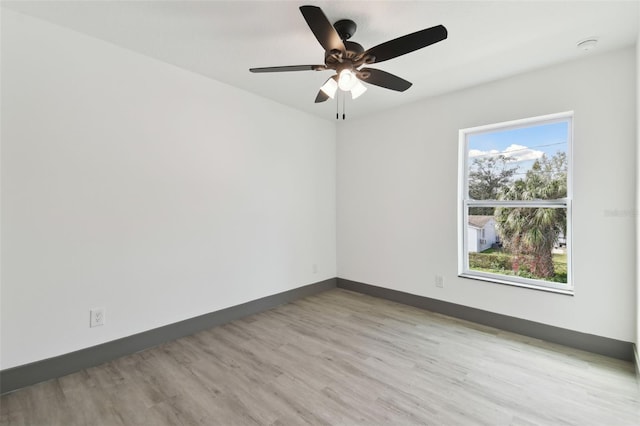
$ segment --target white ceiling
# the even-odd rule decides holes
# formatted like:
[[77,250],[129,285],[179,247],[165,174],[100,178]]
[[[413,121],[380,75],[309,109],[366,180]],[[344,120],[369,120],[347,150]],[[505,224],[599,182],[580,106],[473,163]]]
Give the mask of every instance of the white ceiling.
[[[408,91],[400,93],[373,86],[358,100],[348,100],[347,111],[350,117],[357,117],[436,95],[483,83],[571,59],[632,45],[636,42],[639,23],[639,0],[612,1],[397,1],[115,1],[2,1],[4,7],[40,18],[246,90],[327,119],[335,118],[335,100],[314,105],[314,99],[321,84],[331,75],[331,71],[252,74],[247,70],[252,67],[323,63],[324,53],[298,10],[299,5],[310,4],[320,6],[331,22],[345,18],[353,19],[359,27],[352,39],[367,48],[406,34],[439,24],[448,28],[448,39],[413,53],[372,66],[395,74],[414,83]],[[594,36],[599,39],[598,47],[588,52],[576,48],[577,41]]]

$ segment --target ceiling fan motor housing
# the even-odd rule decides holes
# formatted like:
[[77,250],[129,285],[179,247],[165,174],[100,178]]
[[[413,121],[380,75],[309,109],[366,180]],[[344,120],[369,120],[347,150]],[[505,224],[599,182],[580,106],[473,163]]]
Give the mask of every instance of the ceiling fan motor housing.
[[[333,69],[339,72],[344,69],[349,69],[353,70],[364,64],[369,64],[375,62],[375,57],[372,55],[365,55],[365,50],[363,46],[358,43],[344,40],[343,42],[345,49],[344,51],[338,50],[333,50],[325,52],[325,64],[328,69]],[[348,21],[354,24],[353,21]]]
[[342,51],[333,50],[326,52],[325,63],[329,69],[335,69],[339,72],[343,69],[353,69],[358,66],[362,65],[362,54],[366,51],[359,43],[348,41],[353,35],[357,29],[357,25],[354,21],[347,19],[343,19],[334,23],[333,25],[342,41],[346,50]]
[[344,41],[349,39],[355,34],[357,27],[356,23],[354,21],[347,19],[343,19],[334,23],[333,25],[341,39]]

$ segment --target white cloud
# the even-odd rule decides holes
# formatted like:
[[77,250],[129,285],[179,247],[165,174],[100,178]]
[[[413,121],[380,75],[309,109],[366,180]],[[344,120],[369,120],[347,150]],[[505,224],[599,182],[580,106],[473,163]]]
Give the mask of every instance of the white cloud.
[[531,149],[525,146],[514,144],[512,144],[503,151],[505,155],[512,158],[517,162],[527,161],[531,160],[535,160],[541,158],[544,154],[544,152]]
[[501,151],[496,150],[484,151],[473,149],[469,151],[469,158],[478,157],[488,157],[502,155],[511,158],[513,162],[521,162],[535,160],[541,158],[544,154],[544,152],[531,149],[525,146],[513,144]]
[[500,152],[496,150],[487,151],[483,151],[474,149],[470,149],[472,150],[469,150],[469,156],[470,158],[474,157],[483,156],[491,156],[500,154]]

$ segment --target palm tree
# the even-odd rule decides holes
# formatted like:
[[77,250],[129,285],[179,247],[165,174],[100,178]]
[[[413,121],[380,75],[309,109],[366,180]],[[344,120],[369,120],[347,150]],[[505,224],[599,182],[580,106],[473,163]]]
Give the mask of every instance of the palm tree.
[[[515,256],[513,268],[517,272],[523,264],[528,267],[530,274],[540,278],[551,278],[555,274],[553,261],[552,250],[560,234],[566,234],[566,208],[507,207],[496,208],[495,216],[497,223],[497,229],[506,249]],[[566,197],[567,191],[566,166],[566,156],[558,155],[550,160],[543,156],[540,160],[536,161],[523,179],[519,179],[501,191],[500,200],[543,200],[560,199]]]

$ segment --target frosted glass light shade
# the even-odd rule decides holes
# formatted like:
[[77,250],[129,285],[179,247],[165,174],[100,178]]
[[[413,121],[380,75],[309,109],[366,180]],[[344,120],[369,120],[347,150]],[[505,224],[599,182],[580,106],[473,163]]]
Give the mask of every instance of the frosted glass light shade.
[[368,89],[358,80],[356,80],[356,83],[351,90],[352,99],[355,99],[362,95]]
[[333,78],[329,78],[325,83],[320,89],[322,91],[328,96],[332,99],[335,97],[335,94],[338,88],[338,84]]
[[357,77],[350,70],[346,69],[341,71],[339,76],[338,83],[339,88],[344,91],[350,91],[358,82]]

